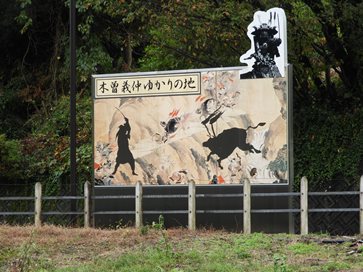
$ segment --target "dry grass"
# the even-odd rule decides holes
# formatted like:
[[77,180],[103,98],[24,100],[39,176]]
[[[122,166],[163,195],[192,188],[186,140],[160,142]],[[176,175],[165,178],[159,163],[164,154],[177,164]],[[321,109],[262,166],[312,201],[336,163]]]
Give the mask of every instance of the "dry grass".
[[[160,241],[160,232],[156,230],[150,229],[146,234],[142,234],[137,230],[133,228],[107,229],[79,228],[67,228],[50,225],[45,225],[40,228],[36,228],[32,226],[16,226],[0,225],[0,250],[7,249],[14,249],[22,247],[28,243],[34,244],[39,248],[46,252],[47,258],[60,265],[65,266],[78,264],[79,261],[84,262],[89,262],[101,257],[104,258],[111,258],[119,256],[125,252],[129,252],[138,248],[152,247]],[[195,232],[189,232],[184,229],[172,229],[167,231],[171,244],[181,240],[185,241],[191,241],[195,238],[205,237],[209,235],[210,231],[203,230]]]
[[[319,235],[301,236],[284,234],[274,235],[260,234],[244,235],[222,231],[208,230],[199,230],[195,232],[191,232],[185,229],[174,229],[166,230],[150,227],[145,231],[140,231],[133,228],[109,229],[102,229],[66,228],[47,225],[37,229],[32,226],[14,226],[0,225],[0,271],[56,271],[60,270],[65,271],[150,271],[156,271],[156,266],[161,271],[363,271],[363,244],[350,242],[343,244],[324,244],[320,242],[328,237]],[[141,261],[132,262],[128,263],[128,259]],[[351,241],[360,241],[358,236]]]

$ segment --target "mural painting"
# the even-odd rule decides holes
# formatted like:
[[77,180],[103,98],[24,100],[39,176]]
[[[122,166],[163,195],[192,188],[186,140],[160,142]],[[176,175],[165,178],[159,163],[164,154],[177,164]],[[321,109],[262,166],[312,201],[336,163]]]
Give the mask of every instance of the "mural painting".
[[242,183],[245,178],[249,178],[253,184],[287,183],[287,99],[286,80],[282,78],[268,78],[256,80],[241,80],[239,69],[233,70],[221,70],[201,72],[201,91],[199,95],[151,96],[97,99],[94,104],[94,138],[95,178],[98,184],[108,185],[115,184],[135,184],[139,179],[146,184],[186,184],[189,179],[194,179],[197,184],[223,183],[228,184]]

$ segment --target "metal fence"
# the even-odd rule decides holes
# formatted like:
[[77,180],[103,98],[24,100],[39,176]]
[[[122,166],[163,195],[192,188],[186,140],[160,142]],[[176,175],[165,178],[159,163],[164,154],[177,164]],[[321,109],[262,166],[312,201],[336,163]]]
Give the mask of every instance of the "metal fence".
[[[34,197],[0,197],[0,201],[30,201],[34,202],[34,211],[15,212],[3,211],[0,210],[0,216],[34,216],[34,225],[39,228],[42,224],[42,218],[47,215],[83,215],[84,219],[84,227],[90,227],[90,218],[96,215],[109,215],[113,214],[130,215],[134,215],[136,228],[142,227],[143,223],[143,215],[150,214],[188,214],[188,227],[191,231],[196,229],[197,214],[215,214],[219,213],[228,214],[243,214],[243,229],[244,233],[251,233],[251,214],[288,213],[300,214],[300,232],[303,236],[309,233],[308,222],[308,217],[309,213],[314,213],[357,212],[359,215],[359,233],[363,235],[363,175],[360,179],[360,191],[330,192],[308,192],[308,180],[304,176],[301,181],[300,192],[257,193],[251,193],[251,185],[248,179],[243,183],[243,193],[215,194],[196,194],[196,188],[195,183],[192,179],[188,185],[188,194],[150,195],[144,195],[142,183],[138,181],[135,187],[135,194],[129,195],[117,195],[91,196],[88,182],[84,184],[84,196],[42,196],[42,187],[40,183],[35,183],[35,193]],[[359,207],[333,208],[309,208],[308,196],[343,196],[359,196]],[[272,197],[300,197],[300,208],[276,209],[251,209],[251,203],[253,198]],[[210,209],[202,210],[198,210],[196,206],[196,199],[199,198],[240,198],[244,209],[214,210]],[[102,211],[92,212],[90,203],[94,200],[101,199],[135,199],[135,210],[109,211]],[[143,199],[161,199],[163,198],[174,199],[188,199],[188,207],[184,210],[143,210]],[[59,200],[63,201],[70,200],[84,200],[83,211],[46,211],[41,208],[43,203],[50,200]]]

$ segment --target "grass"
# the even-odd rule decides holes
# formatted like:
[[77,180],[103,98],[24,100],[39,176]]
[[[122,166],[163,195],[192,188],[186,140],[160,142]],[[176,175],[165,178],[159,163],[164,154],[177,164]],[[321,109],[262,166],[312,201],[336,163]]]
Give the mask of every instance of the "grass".
[[171,271],[175,272],[188,271],[266,271],[276,272],[299,271],[363,271],[363,244],[350,242],[339,244],[325,244],[320,242],[328,236],[317,235],[301,236],[296,235],[278,234],[271,235],[259,233],[248,235],[209,230],[199,230],[195,232],[190,232],[184,229],[177,229],[165,230],[161,224],[154,224],[146,227],[139,231],[132,228],[126,228],[111,230],[66,228],[47,226],[37,229],[30,226],[20,227],[0,226],[0,271],[77,271],[81,272],[116,271]]
[[318,251],[319,251],[319,247],[317,244],[313,243],[305,243],[297,242],[299,243],[295,243],[288,246],[288,249],[295,254],[300,254],[304,255],[313,254]]

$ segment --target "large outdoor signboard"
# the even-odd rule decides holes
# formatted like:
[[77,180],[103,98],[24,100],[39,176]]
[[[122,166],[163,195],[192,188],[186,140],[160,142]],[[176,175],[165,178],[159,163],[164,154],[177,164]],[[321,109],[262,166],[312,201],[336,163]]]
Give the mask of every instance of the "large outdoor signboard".
[[198,184],[239,184],[248,179],[254,184],[289,184],[288,99],[288,84],[286,38],[286,20],[283,10],[275,8],[265,12],[256,12],[253,21],[248,28],[248,34],[251,40],[251,49],[239,59],[248,66],[210,69],[101,75],[93,75],[94,107],[94,177],[97,185],[134,185],[138,180],[146,184],[164,185],[171,184],[185,184],[192,179]]

